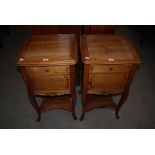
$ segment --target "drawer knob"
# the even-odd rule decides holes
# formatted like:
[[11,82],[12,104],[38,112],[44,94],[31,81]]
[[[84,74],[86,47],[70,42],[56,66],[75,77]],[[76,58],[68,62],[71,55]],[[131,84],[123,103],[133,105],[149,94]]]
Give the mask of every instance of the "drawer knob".
[[86,60],[89,60],[91,58],[89,57],[85,57]]
[[49,69],[46,69],[46,72],[49,72]]
[[114,58],[108,58],[108,61],[113,62],[115,61]]
[[108,69],[112,71],[112,68],[110,68]]
[[24,58],[19,58],[19,61],[24,61]]
[[43,58],[43,60],[44,62],[49,61],[49,58]]

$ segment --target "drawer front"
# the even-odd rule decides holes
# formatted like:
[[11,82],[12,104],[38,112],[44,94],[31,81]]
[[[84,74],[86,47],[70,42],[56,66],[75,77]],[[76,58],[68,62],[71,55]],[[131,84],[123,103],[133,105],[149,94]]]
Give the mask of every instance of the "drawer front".
[[91,65],[90,69],[90,73],[129,73],[131,68],[131,65]]
[[90,91],[92,89],[100,90],[109,89],[122,89],[124,88],[128,78],[128,75],[126,74],[96,74],[94,75],[90,75],[89,82],[89,87]]
[[70,87],[69,76],[63,76],[59,75],[61,76],[35,76],[29,77],[32,88],[33,91],[44,92],[58,92],[68,90],[70,90]]
[[65,74],[69,73],[69,66],[51,66],[49,67],[26,67],[26,71],[28,75],[44,75],[59,74]]

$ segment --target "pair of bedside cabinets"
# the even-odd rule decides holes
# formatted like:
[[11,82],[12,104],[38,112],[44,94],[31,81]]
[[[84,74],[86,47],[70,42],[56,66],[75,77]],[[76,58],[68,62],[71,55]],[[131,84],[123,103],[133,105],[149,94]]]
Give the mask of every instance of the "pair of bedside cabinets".
[[[17,57],[17,65],[26,84],[29,98],[38,115],[38,122],[41,118],[41,113],[47,110],[59,108],[72,112],[73,119],[77,119],[75,112],[76,101],[77,99],[75,87],[75,66],[78,62],[78,45],[75,36],[71,34],[54,34],[52,35],[33,35],[25,41],[25,42]],[[81,92],[80,90],[82,105],[82,112],[80,120],[83,120],[86,112],[95,108],[109,108],[115,111],[116,118],[120,118],[118,113],[121,107],[127,98],[129,92],[129,88],[135,73],[140,63],[140,59],[135,49],[134,48],[125,36],[117,35],[82,35],[80,42],[80,49],[83,65],[81,72]],[[121,95],[120,101],[116,104],[111,97],[114,95]],[[38,104],[36,99],[37,95],[43,98],[42,103]]]

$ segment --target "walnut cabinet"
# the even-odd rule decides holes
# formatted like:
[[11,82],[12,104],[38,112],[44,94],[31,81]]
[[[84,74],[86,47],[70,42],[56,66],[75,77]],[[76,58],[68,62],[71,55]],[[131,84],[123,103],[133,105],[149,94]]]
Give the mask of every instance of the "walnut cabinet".
[[[75,66],[78,60],[77,51],[78,51],[76,37],[72,34],[41,34],[37,35],[32,35],[24,42],[23,46],[18,55],[16,62],[27,87],[29,100],[35,109],[38,115],[38,122],[41,118],[41,113],[47,110],[58,108],[64,109],[71,112],[74,119],[77,119],[75,115],[76,96],[75,85]],[[116,118],[119,118],[119,111],[126,100],[128,95],[130,86],[141,61],[134,47],[126,37],[121,35],[107,34],[97,35],[82,35],[80,41],[80,50],[83,64],[81,78],[81,90],[82,110],[82,114],[80,120],[83,120],[86,112],[96,108],[109,108],[115,111]],[[115,95],[121,95],[119,102],[115,103],[111,97]],[[41,104],[37,104],[36,96],[40,96],[44,99]]]
[[[73,118],[76,119],[75,112],[76,97],[75,86],[75,65],[77,62],[77,45],[76,40],[74,35],[70,34],[57,34],[49,35],[33,35],[29,38],[27,40],[24,44],[18,55],[17,60],[17,65],[21,72],[23,78],[26,84],[30,101],[33,106],[38,114],[38,122],[41,117],[41,112],[51,109],[57,108],[61,108],[72,112]],[[36,99],[37,95],[43,97],[43,100],[40,106],[37,102]]]
[[[83,71],[82,76],[83,74],[81,85],[82,110],[81,120],[83,120],[86,112],[92,109],[101,107],[106,108],[110,108],[114,110],[118,119],[119,115],[118,113],[121,107],[127,98],[129,91],[130,85],[137,69],[140,63],[140,59],[136,51],[130,42],[125,36],[117,35],[82,35],[81,38],[81,52],[83,64]],[[118,95],[118,94],[122,95],[118,104],[114,103],[112,99],[112,95]]]

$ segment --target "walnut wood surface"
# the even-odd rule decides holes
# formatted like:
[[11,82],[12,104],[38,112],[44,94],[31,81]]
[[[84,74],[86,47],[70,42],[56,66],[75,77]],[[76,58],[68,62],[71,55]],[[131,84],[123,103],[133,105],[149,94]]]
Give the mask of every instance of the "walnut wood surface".
[[77,25],[32,25],[28,27],[30,28],[29,29],[31,34],[38,34],[36,35],[43,34],[75,34],[77,43],[78,53],[78,64],[76,66],[76,84],[78,85],[80,82],[80,70],[81,62],[80,45],[80,35],[83,34],[114,34],[116,26],[112,25],[83,25],[85,26]]
[[65,92],[65,90],[70,90],[70,86],[69,77],[70,76],[58,75],[54,76],[37,76],[29,77],[33,91],[36,92],[57,92],[62,91],[60,92]]
[[[128,95],[130,86],[138,65],[140,64],[140,59],[136,51],[126,37],[118,35],[83,35],[81,38],[81,53],[84,66],[82,82],[81,87],[82,85],[82,99],[83,109],[82,114],[80,120],[84,120],[85,112],[88,111],[91,101],[91,109],[95,108],[105,103],[104,98],[101,104],[102,97],[97,103],[97,99],[88,99],[88,94],[96,94],[100,95],[109,96],[120,94],[122,95],[120,100],[115,109],[116,118],[119,118],[119,111],[122,106],[126,100]],[[106,104],[107,102],[112,102],[107,100]]]
[[30,33],[34,35],[35,34],[39,35],[44,34],[74,34],[76,38],[78,53],[77,51],[78,55],[78,62],[79,62],[76,66],[76,84],[78,85],[80,82],[79,72],[80,70],[80,65],[79,63],[81,62],[80,47],[80,40],[81,30],[81,26],[79,25],[33,25],[29,26]]
[[131,69],[132,65],[127,64],[121,65],[112,65],[108,64],[110,65],[91,65],[90,72],[91,73],[129,73]]
[[108,96],[91,95],[88,95],[87,100],[88,105],[87,103],[86,106],[86,111],[89,111],[95,108],[109,108],[115,110],[116,106],[115,102],[113,101],[112,97]]
[[69,74],[69,66],[66,65],[62,66],[57,65],[57,66],[42,67],[26,67],[26,71],[28,75],[33,75],[31,76],[35,75],[39,76],[40,75],[48,75],[63,74],[61,73],[65,74]]
[[55,97],[49,98],[51,97],[46,97],[44,98],[42,103],[39,108],[40,108],[41,113],[42,112],[53,109],[64,109],[68,111],[72,112],[72,105],[71,101],[70,96],[66,95],[66,96]]
[[70,35],[66,34],[60,34],[58,35],[33,35],[26,41],[17,58],[17,65],[20,66],[33,66],[31,65],[40,66],[58,65],[71,64],[69,65],[78,63],[77,62],[77,48],[76,43],[75,36],[71,34]]
[[119,64],[136,63],[140,63],[140,59],[135,49],[134,48],[125,36],[117,35],[83,35],[81,38],[82,43],[81,44],[81,53],[83,62],[87,64]]
[[32,25],[30,26],[29,27],[30,33],[33,35],[42,35],[47,34],[45,35],[50,34],[74,34],[76,38],[76,41],[79,49],[80,36],[81,32],[81,26],[79,25]]
[[[75,90],[75,65],[77,62],[77,47],[76,43],[75,36],[71,34],[64,35],[60,34],[58,35],[32,35],[25,43],[19,53],[17,57],[17,65],[21,70],[21,74],[22,74],[27,87],[30,101],[38,114],[38,122],[41,118],[41,112],[51,109],[55,108],[59,108],[67,110],[72,111],[72,115],[74,119],[76,119],[75,112],[76,95]],[[35,99],[37,95],[45,97],[45,99],[40,107],[38,105]],[[70,99],[64,96],[62,98],[60,95],[70,95]]]
[[116,89],[123,88],[121,89],[125,88],[125,85],[128,78],[128,75],[124,74],[92,74],[94,75],[90,75],[89,82],[89,87],[90,91],[94,89],[102,90],[104,88],[105,90],[110,88],[111,89]]

